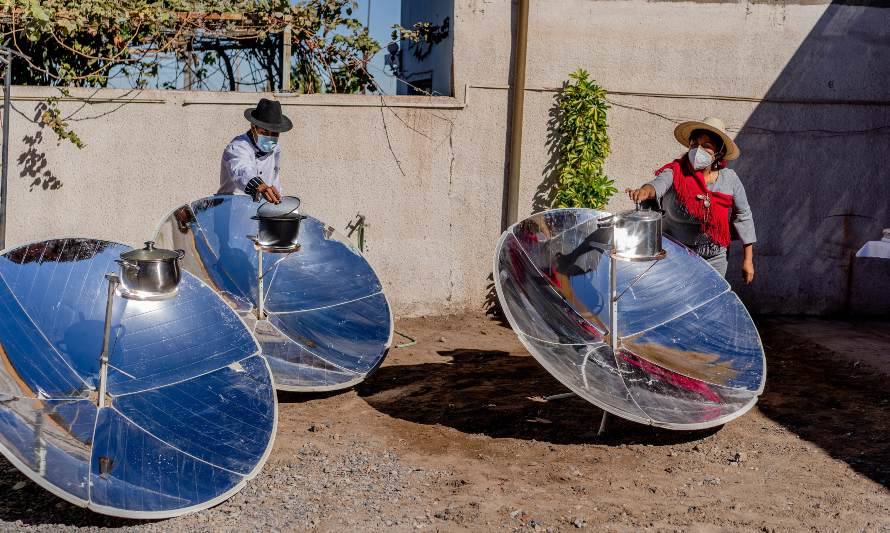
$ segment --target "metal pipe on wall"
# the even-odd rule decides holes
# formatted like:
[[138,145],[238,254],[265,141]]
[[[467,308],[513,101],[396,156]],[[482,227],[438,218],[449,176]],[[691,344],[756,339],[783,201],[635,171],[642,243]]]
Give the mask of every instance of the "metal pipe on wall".
[[10,117],[11,106],[10,97],[11,84],[12,52],[7,49],[6,56],[4,94],[2,125],[2,176],[0,176],[0,251],[6,248],[6,225],[8,186],[7,181],[8,177],[9,157],[9,139]]
[[504,221],[504,229],[518,221],[523,129],[525,89],[529,9],[529,0],[520,0],[514,52],[512,104],[510,119],[511,136],[510,143],[509,168],[507,179],[507,194],[506,217]]

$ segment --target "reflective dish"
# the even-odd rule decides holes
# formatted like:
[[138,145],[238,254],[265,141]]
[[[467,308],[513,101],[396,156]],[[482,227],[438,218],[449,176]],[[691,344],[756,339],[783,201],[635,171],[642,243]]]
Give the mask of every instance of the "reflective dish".
[[633,421],[673,429],[689,430],[718,426],[748,412],[764,389],[766,371],[765,358],[759,335],[749,314],[725,280],[695,253],[666,237],[663,242],[667,254],[661,261],[617,261],[618,333],[619,349],[614,352],[606,340],[610,333],[610,231],[598,223],[610,214],[588,209],[559,209],[533,215],[509,228],[499,240],[494,260],[495,284],[498,297],[508,321],[529,352],[556,378],[582,398],[611,413]]
[[382,363],[392,343],[393,325],[390,307],[379,279],[369,264],[348,240],[329,226],[308,215],[301,222],[299,250],[289,254],[262,252],[263,275],[263,319],[257,319],[259,257],[255,245],[247,236],[257,233],[256,206],[246,195],[223,195],[205,198],[177,208],[160,224],[155,241],[169,248],[181,248],[187,251],[181,265],[215,290],[238,312],[257,337],[273,371],[277,389],[296,391],[328,391],[348,388],[362,381]]
[[161,301],[137,301],[116,297],[112,322],[112,339],[105,406],[99,409],[97,389],[107,291],[106,275],[128,246],[94,239],[58,239],[30,244],[5,251],[0,257],[0,333],[0,451],[15,466],[41,486],[69,502],[105,514],[129,518],[160,519],[208,508],[230,497],[259,472],[271,451],[277,419],[277,405],[270,370],[254,337],[234,312],[196,277],[184,272],[177,297]]

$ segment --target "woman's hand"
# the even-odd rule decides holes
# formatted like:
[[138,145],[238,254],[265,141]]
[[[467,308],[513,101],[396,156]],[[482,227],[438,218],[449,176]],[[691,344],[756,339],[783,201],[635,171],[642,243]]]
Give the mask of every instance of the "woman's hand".
[[650,200],[656,198],[656,192],[653,186],[647,184],[638,189],[625,189],[626,192],[631,200],[636,204],[642,203],[644,201]]
[[276,204],[280,203],[281,199],[280,194],[274,186],[266,185],[267,184],[262,184],[257,187],[257,192],[261,194],[268,202]]
[[742,268],[743,279],[747,285],[753,282],[755,272],[753,258],[753,244],[747,244],[744,246]]
[[755,272],[754,267],[753,260],[745,260],[742,265],[743,278],[746,284],[751,284],[753,281]]

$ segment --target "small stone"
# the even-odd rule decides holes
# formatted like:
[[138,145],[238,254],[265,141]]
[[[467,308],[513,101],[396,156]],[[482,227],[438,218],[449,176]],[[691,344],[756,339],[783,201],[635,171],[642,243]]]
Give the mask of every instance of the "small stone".
[[438,342],[443,343],[445,343],[446,342],[446,338],[443,336],[441,336],[438,340]]
[[510,517],[515,519],[523,513],[521,509],[516,509],[510,513]]
[[18,491],[25,487],[28,483],[24,481],[20,481],[13,485],[12,490]]
[[585,520],[581,518],[576,518],[572,520],[571,524],[576,528],[581,529],[586,527],[586,520]]

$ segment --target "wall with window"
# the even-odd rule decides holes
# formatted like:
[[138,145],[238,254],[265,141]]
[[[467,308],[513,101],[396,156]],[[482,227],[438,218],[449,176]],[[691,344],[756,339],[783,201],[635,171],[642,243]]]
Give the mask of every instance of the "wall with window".
[[435,38],[436,43],[431,43],[402,41],[400,55],[401,65],[399,75],[398,94],[405,95],[432,94],[442,96],[450,96],[454,94],[452,83],[452,68],[454,37],[454,0],[403,0],[401,26],[410,29],[418,22],[429,23],[441,34]]
[[[521,214],[541,209],[554,160],[547,143],[555,90],[575,68],[584,67],[610,92],[612,148],[606,170],[620,189],[644,184],[654,169],[683,151],[670,134],[677,120],[717,115],[736,131],[743,155],[736,167],[748,191],[757,222],[756,281],[750,288],[739,285],[737,248],[731,257],[730,278],[753,312],[830,314],[861,309],[855,298],[889,291],[887,266],[853,261],[851,253],[890,224],[890,38],[890,9],[839,2],[764,3],[532,0],[522,167]],[[507,161],[510,70],[516,3],[509,0],[461,0],[453,5],[453,97],[331,95],[279,96],[297,127],[283,138],[282,178],[286,192],[302,196],[307,210],[341,231],[358,211],[368,217],[368,258],[379,272],[398,315],[420,315],[482,308],[489,288],[493,250],[501,230],[505,170]],[[50,89],[15,87],[12,120],[8,244],[56,236],[91,236],[139,244],[153,233],[156,224],[176,205],[216,191],[220,157],[224,144],[247,128],[242,112],[262,95],[169,91],[74,90],[63,109],[87,146],[81,151],[30,122],[39,115],[40,98],[58,93]],[[612,210],[632,207],[620,194],[609,204]]]

